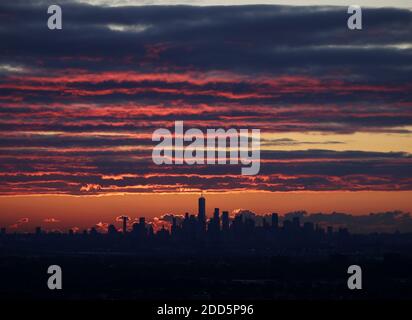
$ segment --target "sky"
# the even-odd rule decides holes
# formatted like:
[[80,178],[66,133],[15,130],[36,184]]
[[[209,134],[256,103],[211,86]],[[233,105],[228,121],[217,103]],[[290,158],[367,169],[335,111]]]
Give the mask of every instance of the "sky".
[[131,5],[135,6],[148,5],[195,5],[200,6],[223,5],[257,5],[261,4],[276,5],[289,5],[294,6],[298,5],[309,6],[343,6],[356,5],[370,7],[387,7],[412,8],[412,3],[408,0],[395,0],[391,1],[385,0],[359,0],[355,1],[339,0],[280,0],[178,0],[180,1],[172,0],[79,0],[78,2],[96,5],[117,6],[122,6]]
[[[95,1],[63,1],[63,30],[47,30],[47,1],[16,1],[0,4],[0,225],[20,231],[46,221],[52,224],[59,220],[59,228],[78,226],[84,228],[98,222],[107,222],[121,214],[152,217],[168,213],[196,212],[196,199],[202,190],[207,195],[210,214],[215,206],[232,211],[243,207],[260,214],[276,211],[282,213],[303,209],[312,212],[342,211],[357,215],[394,210],[411,211],[412,179],[412,82],[410,78],[412,66],[412,12],[408,9],[408,1],[373,1],[374,6],[392,8],[364,8],[363,31],[352,31],[347,28],[347,8],[323,5],[344,5],[346,1],[287,1],[295,6],[265,5],[232,6],[233,1],[219,1],[225,6],[207,6],[217,2],[195,1],[196,6],[164,6],[186,1],[139,1]],[[201,166],[156,166],[151,157],[153,131],[159,128],[172,128],[175,120],[183,120],[186,128],[256,128],[262,131],[261,171],[257,176],[242,176],[237,165]],[[372,1],[357,1],[359,5],[370,6]],[[236,1],[236,4],[255,4],[254,1]]]

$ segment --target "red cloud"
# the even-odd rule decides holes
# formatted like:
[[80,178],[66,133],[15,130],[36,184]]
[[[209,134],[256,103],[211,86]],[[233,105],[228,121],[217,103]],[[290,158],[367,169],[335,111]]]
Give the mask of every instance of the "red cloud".
[[60,220],[53,218],[45,218],[43,221],[46,223],[56,223],[60,222]]

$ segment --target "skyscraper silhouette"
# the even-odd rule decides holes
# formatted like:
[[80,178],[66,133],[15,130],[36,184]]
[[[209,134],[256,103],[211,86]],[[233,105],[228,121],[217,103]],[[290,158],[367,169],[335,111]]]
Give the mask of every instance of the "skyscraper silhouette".
[[206,201],[202,194],[201,196],[198,200],[198,215],[197,219],[199,227],[199,230],[202,234],[206,229]]
[[116,227],[112,224],[111,223],[108,227],[108,234],[110,235],[114,235],[118,233]]
[[140,217],[138,223],[135,223],[134,222],[132,231],[134,236],[141,240],[146,238],[147,237],[146,226],[145,217]]
[[201,222],[206,222],[206,201],[202,194],[201,196],[198,200],[198,221]]
[[229,230],[229,212],[227,211],[223,211],[222,214],[222,230],[226,232]]
[[129,219],[129,217],[125,216],[121,216],[121,218],[123,226],[123,233],[126,234],[127,232],[127,222]]
[[272,228],[277,229],[278,229],[279,224],[279,220],[278,215],[277,213],[272,213],[271,218]]
[[219,208],[215,208],[214,212],[214,216],[213,217],[214,223],[216,227],[217,231],[220,231],[220,221],[219,212]]
[[208,226],[208,233],[215,237],[220,233],[220,221],[219,212],[219,208],[215,208],[214,211],[213,218],[210,219]]

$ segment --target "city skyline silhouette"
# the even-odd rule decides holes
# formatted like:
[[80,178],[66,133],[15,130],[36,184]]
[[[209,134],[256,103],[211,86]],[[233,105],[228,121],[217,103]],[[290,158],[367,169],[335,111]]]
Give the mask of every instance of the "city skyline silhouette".
[[[350,7],[337,0],[265,1],[265,6],[254,0],[242,0],[238,6],[235,0],[175,0],[64,0],[57,4],[50,0],[15,0],[0,3],[0,299],[33,300],[207,300],[317,300],[412,299],[412,84],[411,7],[404,1],[380,1],[368,7]],[[51,290],[46,286],[49,266],[60,266],[63,273],[63,290]],[[348,267],[361,266],[364,277],[363,290],[348,290]],[[256,138],[249,142],[243,144],[246,132],[256,132]],[[257,163],[251,175],[241,173]],[[140,316],[138,306],[132,310]]]
[[[179,214],[167,213],[149,220],[146,216],[134,217],[127,215],[121,215],[114,218],[115,222],[100,222],[86,228],[73,227],[65,229],[53,228],[53,224],[61,222],[54,218],[47,218],[43,220],[44,224],[35,225],[32,230],[47,232],[69,232],[73,233],[84,232],[96,232],[108,233],[121,232],[126,233],[134,230],[135,224],[143,222],[147,230],[152,229],[152,233],[165,229],[171,233],[183,227],[187,229],[188,223],[200,225],[196,229],[207,231],[214,228],[220,231],[227,230],[233,223],[246,222],[258,227],[266,227],[273,224],[274,218],[277,222],[276,229],[281,227],[281,221],[287,230],[290,220],[299,227],[301,226],[300,220],[302,220],[302,226],[310,229],[343,229],[347,231],[356,225],[356,218],[360,222],[354,233],[381,232],[385,233],[396,232],[405,232],[412,231],[412,217],[407,213],[398,210],[354,216],[348,214],[335,212],[327,213],[308,213],[302,210],[289,212],[282,215],[276,212],[268,214],[258,214],[246,209],[238,209],[230,213],[226,210],[221,211],[219,207],[214,209],[212,213],[207,214],[206,205],[206,199],[202,191],[198,200],[197,214],[191,213]],[[18,225],[13,225],[8,228],[0,223],[2,233],[11,232],[9,233],[21,232],[26,233],[31,231],[18,231]],[[29,222],[29,218],[21,218],[17,223],[22,225]],[[329,217],[330,223],[326,223]]]
[[[46,232],[37,226],[34,233],[9,233],[3,228],[0,233],[0,297],[14,298],[14,292],[23,292],[26,297],[50,298],[52,293],[39,282],[42,278],[29,276],[41,274],[46,265],[57,264],[65,270],[64,282],[68,284],[61,299],[94,299],[102,295],[115,299],[166,299],[175,298],[192,300],[208,298],[233,299],[299,299],[303,298],[322,299],[405,298],[412,297],[410,290],[412,283],[408,273],[411,265],[412,233],[389,232],[383,233],[353,234],[343,227],[321,226],[312,222],[301,223],[299,214],[280,221],[278,214],[274,213],[262,219],[258,226],[249,214],[240,214],[230,217],[228,212],[215,207],[212,215],[206,215],[207,200],[203,196],[198,199],[198,209],[196,214],[186,214],[180,222],[173,216],[169,216],[172,222],[170,231],[163,226],[156,233],[143,216],[128,227],[129,217],[122,215],[107,227],[107,232],[98,232],[95,227],[77,232],[70,231],[66,233]],[[369,273],[361,296],[347,289],[346,282],[347,266],[359,263]],[[4,275],[25,274],[16,281]],[[313,288],[308,291],[301,288]]]

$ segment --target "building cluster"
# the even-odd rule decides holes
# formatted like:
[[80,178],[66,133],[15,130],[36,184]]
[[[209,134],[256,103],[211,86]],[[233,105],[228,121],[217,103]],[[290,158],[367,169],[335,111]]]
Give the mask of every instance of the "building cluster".
[[[239,214],[231,218],[228,211],[220,212],[220,208],[215,208],[212,216],[208,219],[206,215],[206,200],[202,195],[198,200],[198,211],[197,215],[186,213],[183,220],[172,216],[172,224],[170,229],[164,227],[155,233],[151,224],[147,224],[144,217],[140,218],[138,222],[133,224],[130,232],[127,227],[128,217],[124,216],[120,218],[122,222],[122,232],[119,232],[114,225],[110,225],[108,229],[108,234],[114,236],[123,233],[140,239],[157,238],[155,239],[199,240],[203,239],[216,240],[228,240],[232,239],[239,240],[263,240],[273,238],[290,238],[297,239],[301,238],[312,239],[318,239],[326,237],[345,237],[349,234],[347,229],[341,228],[335,230],[331,227],[323,228],[311,222],[306,222],[302,224],[299,217],[295,217],[291,220],[285,220],[280,224],[278,213],[274,213],[262,219],[262,224],[257,225],[253,218]],[[97,233],[97,230],[92,229],[91,234]]]
[[[349,236],[348,229],[342,228],[335,230],[331,227],[324,228],[311,222],[306,222],[302,224],[298,215],[290,220],[283,220],[281,224],[277,213],[273,213],[262,218],[259,224],[249,215],[238,214],[231,218],[228,211],[220,212],[220,208],[215,208],[212,217],[206,218],[206,200],[202,195],[198,200],[198,215],[186,213],[183,219],[172,215],[170,228],[163,227],[155,232],[152,224],[146,222],[146,218],[142,217],[128,229],[129,216],[121,216],[116,220],[121,221],[122,227],[120,231],[113,223],[107,227],[107,234],[102,234],[94,227],[79,234],[88,237],[96,237],[112,239],[133,239],[135,243],[151,241],[169,242],[178,241],[184,243],[198,243],[204,241],[210,242],[241,243],[245,242],[252,243],[257,245],[267,243],[279,244],[286,243],[303,243],[318,242],[322,240],[341,239]],[[39,237],[46,234],[40,227],[36,227],[34,236]],[[74,230],[69,230],[69,237],[75,234]],[[1,234],[6,235],[6,230],[2,227]],[[50,231],[48,235],[56,234]]]

